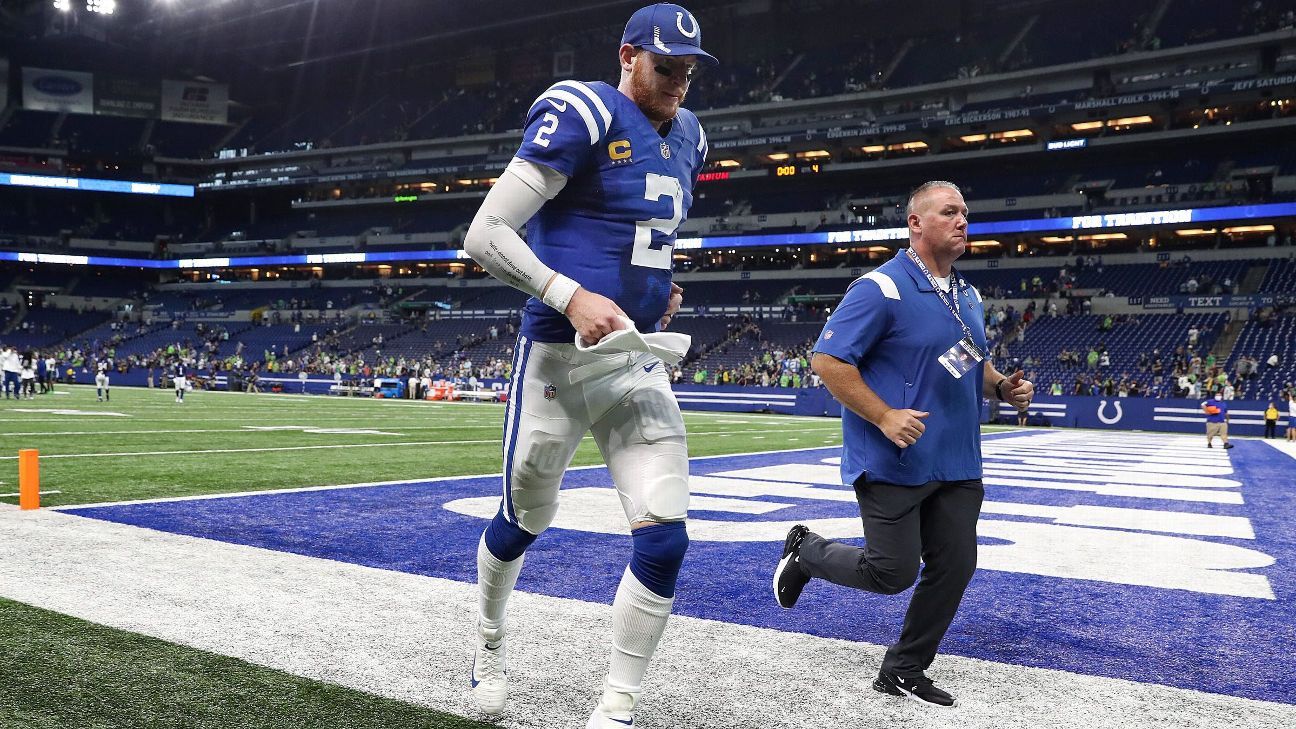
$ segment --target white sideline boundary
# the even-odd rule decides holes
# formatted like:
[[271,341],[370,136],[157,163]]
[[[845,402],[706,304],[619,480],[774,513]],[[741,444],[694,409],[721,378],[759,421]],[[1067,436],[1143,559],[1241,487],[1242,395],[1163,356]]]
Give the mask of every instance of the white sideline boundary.
[[[47,508],[50,510],[69,510],[113,506],[242,497],[387,486],[437,482],[475,478],[502,478],[502,472],[490,473],[353,483],[281,489],[268,489],[240,492],[182,496],[85,504],[71,504]],[[689,461],[821,450],[836,450],[841,446],[815,446],[731,454],[725,454],[690,457]],[[566,471],[581,471],[606,468],[605,463],[583,466],[571,466]]]
[[[0,595],[42,608],[318,680],[478,719],[467,690],[477,588],[468,584],[167,533],[49,511],[0,513]],[[647,677],[638,723],[647,728],[731,729],[735,727],[902,726],[936,729],[1092,729],[1148,727],[1215,729],[1222,726],[1275,729],[1296,726],[1296,706],[947,655],[940,657],[930,673],[961,699],[960,707],[939,711],[873,692],[868,685],[884,651],[880,646],[674,615]],[[582,726],[598,694],[609,651],[610,605],[518,592],[510,610],[510,704],[496,725],[516,729]],[[51,554],[59,555],[58,570],[47,565]]]
[[[402,441],[398,440],[376,443],[340,444],[321,444],[297,446],[249,447],[214,449],[196,449],[153,451],[135,451],[96,453],[71,453],[42,455],[41,459],[63,459],[178,455],[197,455],[227,453],[249,453],[336,449],[456,445],[478,445],[499,443],[499,438],[440,441]],[[703,436],[735,434],[731,431],[703,432],[695,432],[689,435]],[[764,433],[805,433],[808,429],[765,430]],[[19,456],[0,456],[0,461],[17,460]],[[587,435],[582,438],[583,441],[591,441],[593,436]],[[236,432],[253,432],[251,431],[232,431]]]
[[1296,442],[1292,442],[1284,440],[1270,439],[1260,439],[1275,449],[1289,456],[1296,460]]

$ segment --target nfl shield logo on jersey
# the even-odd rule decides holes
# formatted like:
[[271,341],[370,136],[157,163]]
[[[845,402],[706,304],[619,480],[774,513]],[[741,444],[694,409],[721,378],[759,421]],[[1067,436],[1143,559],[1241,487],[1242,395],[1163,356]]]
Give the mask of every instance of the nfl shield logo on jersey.
[[664,159],[670,159],[671,153],[669,145],[664,140],[660,144],[660,150],[662,155]]
[[544,388],[543,395],[546,400],[554,400],[556,397],[556,387],[552,384],[547,384]]

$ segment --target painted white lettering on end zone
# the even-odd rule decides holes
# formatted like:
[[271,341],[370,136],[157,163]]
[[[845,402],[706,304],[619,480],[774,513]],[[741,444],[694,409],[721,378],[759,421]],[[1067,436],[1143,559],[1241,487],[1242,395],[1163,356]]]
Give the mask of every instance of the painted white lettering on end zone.
[[[1210,539],[1255,540],[1253,525],[1244,513],[1201,513],[1190,510],[1194,504],[1244,505],[1239,481],[1225,477],[1234,472],[1226,456],[1201,454],[1196,439],[1165,437],[1150,439],[1095,433],[1047,433],[986,442],[986,485],[1013,487],[984,502],[978,532],[982,537],[1005,541],[979,547],[979,566],[984,569],[1262,599],[1276,599],[1267,576],[1245,572],[1274,565],[1274,558],[1256,549]],[[807,463],[745,468],[690,477],[690,539],[700,542],[780,542],[793,524],[803,523],[827,539],[856,539],[864,537],[858,516],[819,518],[797,513],[806,502],[855,502],[855,490],[841,485],[835,458],[809,458]],[[609,486],[564,489],[554,528],[606,534],[629,533],[615,489]],[[1163,503],[1138,508],[1098,503],[1042,504],[1048,491],[1077,491],[1086,501],[1137,498]],[[444,505],[451,511],[490,520],[499,508],[497,496],[455,500]],[[725,520],[724,513],[771,517],[763,520]],[[1163,470],[1172,456],[1182,467],[1172,474]],[[1193,467],[1209,471],[1210,475],[1192,475]]]

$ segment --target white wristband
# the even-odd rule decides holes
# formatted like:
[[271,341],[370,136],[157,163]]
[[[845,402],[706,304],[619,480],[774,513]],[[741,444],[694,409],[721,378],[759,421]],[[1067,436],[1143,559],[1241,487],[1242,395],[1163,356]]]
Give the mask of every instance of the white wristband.
[[580,284],[573,280],[561,274],[555,274],[553,279],[549,284],[543,294],[542,299],[543,303],[563,314],[577,290],[580,288]]

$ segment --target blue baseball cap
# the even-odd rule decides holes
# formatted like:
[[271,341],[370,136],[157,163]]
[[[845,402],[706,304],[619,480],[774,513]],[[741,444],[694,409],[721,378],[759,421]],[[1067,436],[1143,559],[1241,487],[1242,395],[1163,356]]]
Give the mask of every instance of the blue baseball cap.
[[701,48],[701,28],[692,14],[681,6],[669,3],[659,3],[641,8],[632,15],[627,24],[621,42],[662,55],[671,56],[695,55],[701,63],[714,66],[720,62]]

